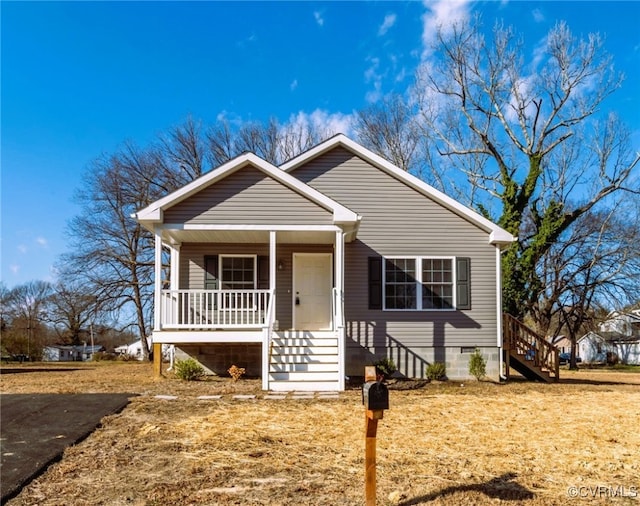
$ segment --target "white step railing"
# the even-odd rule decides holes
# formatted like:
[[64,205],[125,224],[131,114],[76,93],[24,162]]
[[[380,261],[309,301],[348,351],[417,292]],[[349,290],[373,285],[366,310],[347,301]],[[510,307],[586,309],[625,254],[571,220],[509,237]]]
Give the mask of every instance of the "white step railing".
[[163,290],[161,301],[161,324],[163,329],[221,329],[260,328],[264,327],[267,317],[267,310],[269,306],[270,290]]

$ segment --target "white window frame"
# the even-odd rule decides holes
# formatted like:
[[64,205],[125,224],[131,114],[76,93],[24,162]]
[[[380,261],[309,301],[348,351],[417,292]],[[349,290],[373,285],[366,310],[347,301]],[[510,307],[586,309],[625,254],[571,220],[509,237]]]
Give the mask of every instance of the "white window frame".
[[[457,269],[456,256],[437,256],[427,255],[423,256],[401,255],[395,255],[393,256],[383,256],[382,275],[382,292],[383,311],[390,311],[413,312],[420,311],[439,312],[456,311],[457,295],[456,291]],[[414,260],[415,264],[416,280],[416,308],[399,309],[386,307],[386,288],[387,284],[386,277],[386,260]],[[448,308],[422,308],[423,269],[422,260],[450,260],[452,269],[452,307]]]
[[[224,283],[223,274],[223,258],[251,258],[253,261],[253,287],[251,290],[257,290],[257,255],[247,254],[219,254],[219,259],[218,271],[220,286],[220,290],[229,291],[235,290],[239,291],[234,288],[228,289],[223,288]],[[242,289],[241,291],[246,289]]]

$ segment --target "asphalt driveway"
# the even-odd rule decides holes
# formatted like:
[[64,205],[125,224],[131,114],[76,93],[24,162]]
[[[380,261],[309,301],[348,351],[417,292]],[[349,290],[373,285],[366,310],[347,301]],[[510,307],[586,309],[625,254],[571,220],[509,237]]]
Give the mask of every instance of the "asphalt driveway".
[[104,416],[121,411],[135,394],[0,394],[0,481],[1,505],[17,494],[23,486],[46,469],[49,464],[59,459],[65,448],[78,442],[86,437],[97,427]]

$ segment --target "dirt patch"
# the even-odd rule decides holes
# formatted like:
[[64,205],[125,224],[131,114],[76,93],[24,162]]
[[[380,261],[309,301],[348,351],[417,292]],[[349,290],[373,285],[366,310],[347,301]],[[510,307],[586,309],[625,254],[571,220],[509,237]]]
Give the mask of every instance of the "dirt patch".
[[[150,364],[100,364],[78,370],[1,375],[2,392],[21,393],[44,391],[134,392],[139,394],[122,413],[104,418],[101,427],[83,442],[66,450],[62,460],[25,488],[9,505],[160,505],[177,504],[208,505],[254,504],[283,505],[361,505],[364,500],[364,417],[359,390],[349,390],[333,400],[262,400],[259,381],[218,379],[189,383],[174,379],[152,380]],[[619,497],[640,491],[640,437],[637,426],[640,415],[640,375],[599,372],[565,373],[566,382],[552,385],[515,381],[500,385],[486,382],[413,384],[411,389],[392,390],[390,407],[378,429],[378,504],[510,504],[541,505],[567,504],[573,486],[593,504],[636,504],[637,499]],[[233,400],[234,393],[259,395],[255,400]],[[178,396],[175,400],[161,400],[154,396],[164,394]],[[200,395],[223,395],[220,399],[199,400]]]

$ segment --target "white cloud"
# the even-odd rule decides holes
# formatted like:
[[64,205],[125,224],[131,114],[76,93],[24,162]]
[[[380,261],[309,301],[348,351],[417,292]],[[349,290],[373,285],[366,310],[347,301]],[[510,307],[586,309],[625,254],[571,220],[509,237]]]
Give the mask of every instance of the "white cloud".
[[391,13],[386,15],[382,24],[378,30],[378,36],[382,36],[386,34],[390,28],[392,28],[395,24],[397,17],[395,13]]
[[537,8],[532,11],[532,15],[533,17],[535,22],[538,23],[542,22],[546,19],[543,13],[540,9]]
[[290,86],[290,90],[293,91],[298,88],[298,81],[299,80],[295,79],[291,82]]
[[40,246],[44,248],[47,248],[48,246],[48,240],[42,237],[37,237],[36,239],[36,243]]
[[373,84],[373,90],[368,91],[365,96],[365,99],[370,103],[374,103],[382,98],[382,83],[383,75],[379,73],[380,63],[380,59],[377,57],[370,57],[367,59],[370,63],[370,67],[366,69],[364,74],[365,82]]
[[323,136],[332,135],[338,133],[343,133],[348,136],[352,133],[353,115],[340,113],[329,113],[328,111],[320,109],[316,109],[310,113],[300,111],[296,114],[291,115],[287,124],[283,125],[283,128],[290,128],[299,129],[303,131],[310,125],[313,129],[324,134]]
[[317,24],[322,27],[324,24],[324,18],[322,12],[318,11],[314,11],[313,15]]
[[13,264],[9,266],[9,268],[13,274],[18,274],[19,270],[20,270],[20,266],[16,264]]
[[468,20],[470,11],[470,0],[425,0],[423,4],[427,10],[422,16],[423,28],[422,40],[423,44],[423,59],[429,56],[432,51],[432,45],[435,39],[438,30],[442,30],[444,34],[448,33],[455,24]]
[[28,249],[26,245],[22,244],[20,244],[17,246],[17,250],[22,254],[27,253]]

